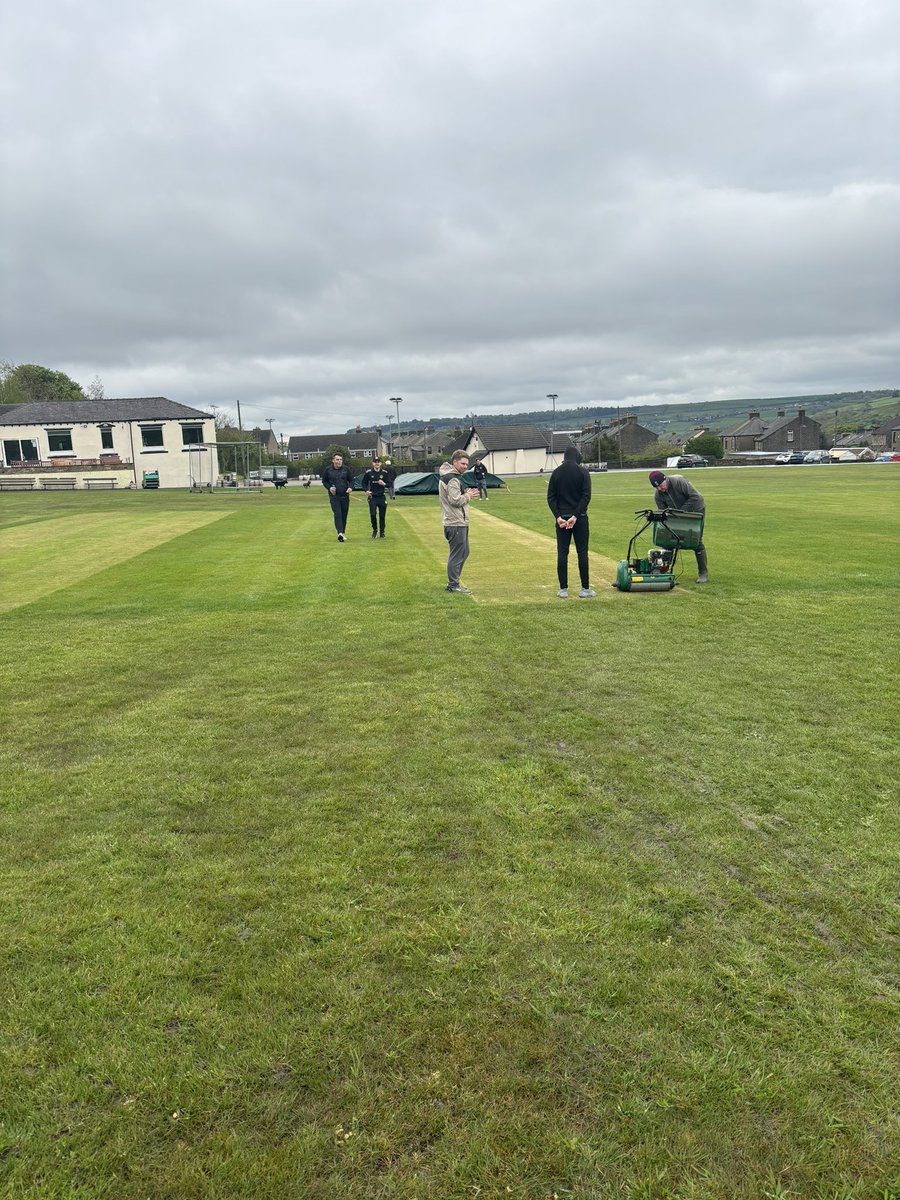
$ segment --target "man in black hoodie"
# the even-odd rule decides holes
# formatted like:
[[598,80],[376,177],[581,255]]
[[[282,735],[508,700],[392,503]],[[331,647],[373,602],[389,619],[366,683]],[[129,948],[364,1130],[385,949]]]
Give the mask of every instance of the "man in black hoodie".
[[343,457],[339,454],[334,454],[331,465],[323,470],[321,480],[324,487],[328,490],[338,541],[343,543],[346,539],[345,532],[350,500],[353,484],[353,475],[351,470],[343,464]]
[[571,543],[574,538],[581,584],[580,598],[592,598],[597,594],[590,588],[588,551],[589,539],[589,527],[587,510],[591,497],[591,479],[587,469],[581,466],[581,454],[574,445],[565,449],[563,464],[553,471],[548,486],[547,500],[556,522],[557,552],[557,571],[560,588],[558,598],[568,598],[568,556]]

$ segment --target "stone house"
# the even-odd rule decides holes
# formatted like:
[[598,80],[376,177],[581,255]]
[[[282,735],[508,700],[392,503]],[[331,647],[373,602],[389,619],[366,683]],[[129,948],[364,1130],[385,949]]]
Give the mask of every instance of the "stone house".
[[723,448],[726,453],[752,452],[774,454],[789,451],[806,451],[820,448],[822,428],[819,423],[807,415],[803,408],[799,408],[795,415],[787,416],[784,410],[779,410],[774,421],[764,421],[758,412],[751,411],[746,421],[726,431],[722,436]]
[[638,423],[636,414],[628,413],[595,428],[591,437],[607,437],[620,445],[623,454],[638,454],[648,446],[656,442],[660,438],[658,433]]

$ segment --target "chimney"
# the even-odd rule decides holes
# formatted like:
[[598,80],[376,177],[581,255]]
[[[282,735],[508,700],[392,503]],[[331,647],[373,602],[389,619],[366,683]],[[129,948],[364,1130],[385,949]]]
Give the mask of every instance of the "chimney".
[[748,419],[752,420],[753,418],[760,419],[760,413],[757,411],[750,411]]
[[784,418],[786,414],[784,409],[781,409],[777,411],[777,416],[780,418]]
[[801,422],[805,419],[806,414],[804,408],[798,408],[798,417]]

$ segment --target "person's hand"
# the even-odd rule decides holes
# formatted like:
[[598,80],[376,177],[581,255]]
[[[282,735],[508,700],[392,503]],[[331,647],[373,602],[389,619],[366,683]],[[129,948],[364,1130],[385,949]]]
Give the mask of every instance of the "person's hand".
[[366,494],[367,498],[371,499],[372,494],[371,491],[367,491]]
[[577,519],[575,516],[572,516],[566,524],[567,529],[572,529],[576,523]]
[[558,527],[563,528],[567,528],[567,522],[565,518],[561,517],[557,517],[557,523]]
[[333,486],[329,488],[329,490],[330,494],[335,495],[336,495],[336,488]]

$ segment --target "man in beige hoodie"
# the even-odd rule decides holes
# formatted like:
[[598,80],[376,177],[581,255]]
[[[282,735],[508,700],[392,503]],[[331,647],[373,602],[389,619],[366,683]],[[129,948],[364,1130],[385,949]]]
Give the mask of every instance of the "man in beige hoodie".
[[471,594],[471,590],[463,586],[460,581],[461,571],[469,553],[468,530],[468,502],[478,495],[478,488],[463,488],[461,477],[468,468],[469,457],[463,450],[456,450],[452,455],[449,463],[444,463],[439,470],[439,494],[444,535],[450,546],[447,568],[448,582],[446,590],[453,593]]

